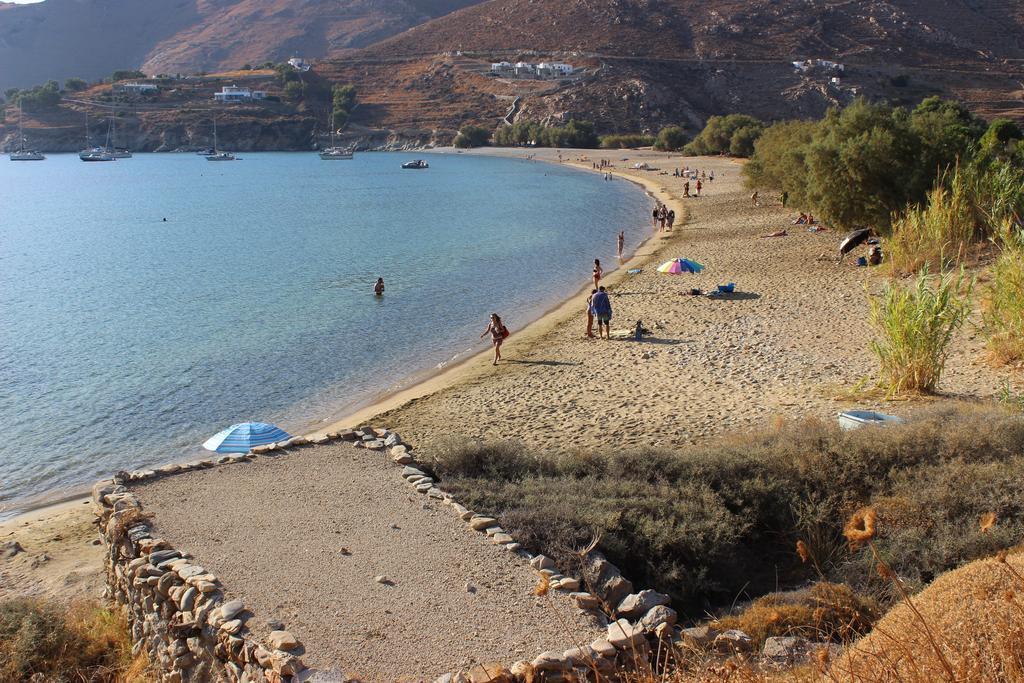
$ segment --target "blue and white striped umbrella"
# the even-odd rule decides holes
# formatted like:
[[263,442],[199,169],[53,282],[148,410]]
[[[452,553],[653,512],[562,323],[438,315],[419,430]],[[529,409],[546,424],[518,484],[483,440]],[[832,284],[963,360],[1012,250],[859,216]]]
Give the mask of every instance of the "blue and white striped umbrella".
[[289,439],[290,435],[274,425],[260,422],[247,422],[233,425],[207,440],[203,445],[207,450],[226,453],[247,453],[254,447],[268,444]]

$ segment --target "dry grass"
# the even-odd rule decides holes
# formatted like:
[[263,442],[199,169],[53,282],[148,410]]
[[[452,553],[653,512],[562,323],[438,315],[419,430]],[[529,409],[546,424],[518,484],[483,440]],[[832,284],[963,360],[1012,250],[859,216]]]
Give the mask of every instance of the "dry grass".
[[91,603],[78,603],[68,606],[50,601],[31,599],[13,599],[0,603],[0,683],[18,683],[29,680],[101,683],[143,683],[151,680],[145,655],[134,657],[126,622],[118,613]]
[[1024,360],[1024,236],[1009,222],[1003,226],[1001,235],[996,241],[1000,248],[999,255],[992,268],[992,279],[986,286],[982,305],[984,330],[988,340],[989,351],[996,362],[1003,365],[1017,363]]

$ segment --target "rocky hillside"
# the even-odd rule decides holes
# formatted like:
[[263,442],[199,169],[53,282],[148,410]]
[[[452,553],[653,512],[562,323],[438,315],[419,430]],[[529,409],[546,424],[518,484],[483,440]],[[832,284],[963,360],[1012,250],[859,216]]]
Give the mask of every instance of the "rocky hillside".
[[147,73],[192,73],[240,67],[244,64],[285,59],[296,54],[309,58],[318,58],[343,49],[369,45],[426,21],[480,0],[46,0],[38,4],[18,5],[0,2],[0,90],[75,76],[92,80],[110,75],[113,70],[140,68]]
[[[918,0],[718,0],[710,3],[664,0],[490,0],[417,27],[364,50],[352,51],[320,68],[328,78],[357,83],[370,107],[363,110],[359,120],[384,126],[423,125],[451,126],[460,122],[448,113],[496,126],[517,100],[514,116],[540,119],[579,116],[595,119],[604,130],[638,130],[678,122],[697,127],[710,114],[743,111],[767,118],[820,115],[825,109],[863,95],[910,103],[932,93],[962,98],[983,115],[1024,117],[1024,4],[1008,0],[952,0],[940,3]],[[486,62],[499,59],[537,61],[549,56],[587,67],[586,78],[559,86],[485,78]],[[823,59],[843,63],[844,73],[796,72],[792,60]]]

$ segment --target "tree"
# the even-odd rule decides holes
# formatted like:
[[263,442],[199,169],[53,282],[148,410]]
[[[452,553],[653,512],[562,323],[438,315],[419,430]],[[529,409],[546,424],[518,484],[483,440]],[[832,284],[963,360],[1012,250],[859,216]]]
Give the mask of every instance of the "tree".
[[303,96],[303,86],[301,82],[297,81],[292,81],[285,84],[283,91],[283,99],[288,102],[295,103],[301,100]]
[[89,85],[84,79],[71,77],[73,78],[67,78],[64,83],[64,91],[75,92],[83,90]]
[[285,86],[289,83],[299,81],[300,79],[294,68],[290,65],[286,63],[280,63],[272,67],[276,74],[281,85]]
[[354,85],[344,85],[346,86],[335,85],[332,89],[332,120],[334,128],[340,128],[347,124],[357,99],[357,93]]
[[661,129],[658,134],[654,145],[655,149],[663,151],[677,151],[683,148],[687,143],[688,137],[681,127],[675,126],[668,126]]
[[116,82],[125,80],[145,78],[146,76],[143,72],[136,70],[115,70],[112,75],[112,82]]
[[488,144],[491,134],[489,130],[480,126],[468,125],[464,125],[460,130],[453,143],[455,147],[462,148],[470,148],[484,146]]
[[766,128],[754,144],[754,153],[742,169],[751,188],[767,188],[786,192],[794,204],[799,205],[805,204],[807,175],[806,154],[816,129],[817,123],[812,121],[793,121],[778,122]]
[[985,123],[970,112],[963,104],[934,96],[925,99],[912,111],[910,121],[911,129],[921,140],[923,156],[921,162],[924,171],[938,175],[966,156],[985,131]]
[[752,116],[740,114],[730,114],[730,115],[710,117],[705,127],[695,139],[684,147],[683,152],[688,155],[709,155],[725,153],[732,153],[733,138],[741,131],[737,139],[736,149],[748,155],[753,152],[753,143],[764,129],[764,123]]
[[807,171],[807,200],[825,219],[845,228],[864,226],[888,229],[893,213],[906,207],[909,203],[922,201],[935,178],[934,170],[924,170],[921,164],[921,143],[910,124],[910,118],[905,110],[859,100],[841,110],[831,110],[818,125],[806,155]]
[[1022,146],[1017,143],[1024,138],[1024,132],[1014,121],[1007,119],[996,119],[989,126],[982,136],[979,143],[980,153],[984,160],[989,161],[1006,156],[1012,146],[1016,145],[1019,151]]
[[18,90],[11,99],[12,103],[17,105],[26,111],[37,111],[54,108],[61,102],[61,96],[58,81],[50,80],[46,84],[23,90]]

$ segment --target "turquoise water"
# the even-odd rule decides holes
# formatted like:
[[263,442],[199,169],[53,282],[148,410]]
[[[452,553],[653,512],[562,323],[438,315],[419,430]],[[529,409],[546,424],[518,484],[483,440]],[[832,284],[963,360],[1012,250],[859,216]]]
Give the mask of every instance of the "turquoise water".
[[[234,163],[210,163],[196,155],[142,155],[110,163],[84,164],[73,155],[51,155],[46,162],[0,162],[0,503],[0,512],[24,506],[30,499],[69,492],[117,470],[197,457],[203,439],[235,421],[266,420],[295,433],[342,414],[430,369],[487,346],[477,338],[494,310],[515,330],[588,282],[594,257],[612,265],[616,231],[625,229],[628,247],[641,241],[650,200],[634,185],[538,162],[459,155],[431,155],[429,171],[399,169],[413,154],[361,154],[351,161],[321,161],[315,154],[251,153]],[[370,295],[377,276],[386,278],[385,297]]]

